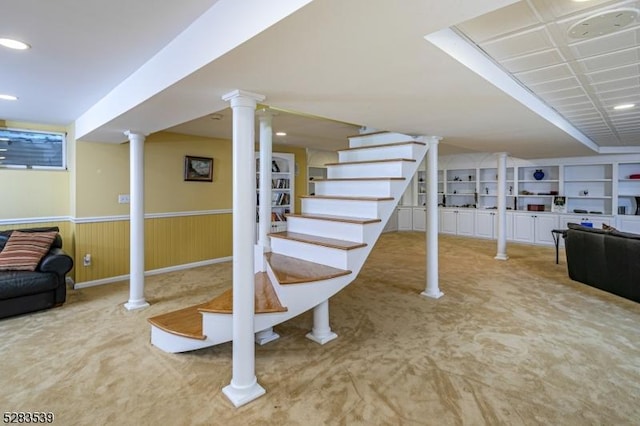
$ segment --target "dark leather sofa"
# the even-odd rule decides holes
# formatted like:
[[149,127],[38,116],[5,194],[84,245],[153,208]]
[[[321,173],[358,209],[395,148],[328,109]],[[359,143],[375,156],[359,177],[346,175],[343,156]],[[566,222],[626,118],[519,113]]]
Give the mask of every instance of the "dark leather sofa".
[[[62,305],[66,299],[66,274],[73,268],[73,259],[62,250],[62,239],[58,233],[49,251],[41,260],[35,271],[0,271],[0,318],[2,318],[45,309]],[[0,231],[0,251],[3,249],[13,230]],[[46,228],[37,228],[19,229],[23,232],[59,231],[59,227],[50,227]]]
[[586,227],[576,224],[568,224],[568,230],[565,236],[565,248],[569,277],[572,279],[640,303],[640,235],[621,232],[616,230],[604,230]]

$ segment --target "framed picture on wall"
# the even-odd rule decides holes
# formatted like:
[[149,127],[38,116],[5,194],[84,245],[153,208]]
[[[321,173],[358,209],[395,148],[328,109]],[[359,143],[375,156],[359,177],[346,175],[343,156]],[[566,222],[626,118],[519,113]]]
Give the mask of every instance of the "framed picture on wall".
[[212,182],[213,178],[213,158],[192,156],[186,155],[184,162],[184,181],[191,181]]

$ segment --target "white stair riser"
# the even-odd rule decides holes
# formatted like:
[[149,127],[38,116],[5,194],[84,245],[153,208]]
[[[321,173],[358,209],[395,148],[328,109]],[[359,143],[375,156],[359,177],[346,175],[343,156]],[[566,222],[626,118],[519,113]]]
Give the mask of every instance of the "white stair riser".
[[413,137],[399,133],[388,132],[390,133],[384,133],[369,135],[349,137],[349,147],[355,147],[371,145],[377,145],[389,143],[405,142],[413,140]]
[[273,252],[296,258],[326,265],[341,269],[348,269],[349,258],[355,252],[363,249],[347,250],[343,250],[337,249],[280,238],[271,238],[271,247]]
[[166,352],[172,353],[176,353],[190,351],[210,346],[218,343],[212,343],[207,340],[194,339],[180,336],[167,332],[151,324],[151,342],[153,345]]
[[393,188],[405,183],[401,181],[379,181],[320,181],[316,182],[315,190],[316,195],[351,196],[388,197],[393,195]]
[[350,164],[332,165],[328,166],[327,174],[328,178],[365,178],[388,177],[402,177],[406,176],[405,172],[413,166],[412,162],[400,161],[392,162],[369,163],[357,164]]
[[393,201],[370,201],[348,200],[313,198],[302,198],[302,212],[308,214],[319,214],[365,218],[379,218],[379,203],[385,202],[389,203]]
[[372,233],[377,228],[372,224],[360,224],[323,220],[302,218],[298,217],[290,217],[288,221],[288,231],[293,232],[344,240],[357,242],[361,243],[371,239]]
[[406,145],[391,145],[384,147],[378,147],[365,149],[361,149],[341,151],[338,152],[339,162],[361,161],[378,160],[393,158],[416,158],[416,153],[420,146],[421,145],[410,144]]

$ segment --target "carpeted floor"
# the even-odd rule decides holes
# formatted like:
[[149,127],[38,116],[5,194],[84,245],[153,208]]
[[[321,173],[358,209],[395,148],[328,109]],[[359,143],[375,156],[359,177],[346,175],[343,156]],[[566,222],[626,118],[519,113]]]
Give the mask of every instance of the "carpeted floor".
[[446,296],[436,301],[418,296],[425,286],[424,233],[389,233],[382,236],[357,280],[331,300],[331,323],[340,338],[322,347],[304,338],[312,323],[309,312],[275,328],[282,338],[257,349],[256,375],[268,394],[236,410],[220,391],[231,377],[231,343],[180,355],[167,354],[150,345],[147,317],[207,300],[230,286],[231,264],[226,263],[147,278],[146,294],[152,306],[144,311],[128,312],[121,307],[128,297],[127,282],[71,291],[64,307],[0,321],[0,408],[4,411],[52,411],[59,425],[245,425],[249,424],[296,425],[346,424],[381,425],[498,425],[638,425],[640,416],[640,305],[569,280],[564,259],[556,266],[553,248],[509,244],[510,261],[495,261],[496,242],[440,236],[440,286]]

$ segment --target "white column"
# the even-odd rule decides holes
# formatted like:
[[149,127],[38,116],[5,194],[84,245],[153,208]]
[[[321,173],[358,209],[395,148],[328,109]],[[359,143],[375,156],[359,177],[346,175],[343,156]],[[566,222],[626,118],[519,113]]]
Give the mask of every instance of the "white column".
[[306,337],[313,341],[322,345],[338,337],[336,333],[332,332],[329,322],[329,301],[328,299],[315,307],[313,311],[313,327],[311,332],[306,335]]
[[128,137],[130,144],[130,294],[128,302],[124,305],[127,310],[132,310],[145,308],[149,306],[144,296],[144,260],[145,256],[144,233],[144,148],[145,134],[128,131],[124,133]]
[[437,193],[438,175],[438,146],[440,138],[432,137],[427,140],[428,144],[427,161],[427,204],[426,255],[427,253],[426,266],[427,275],[426,288],[421,294],[423,296],[437,299],[445,295],[439,288],[438,242],[438,197]]
[[497,246],[497,253],[494,259],[501,260],[507,260],[508,256],[506,252],[506,173],[507,169],[506,167],[507,153],[503,152],[497,154],[498,158],[498,163],[497,167],[498,173],[498,180],[497,184],[498,188],[497,207],[497,211],[498,217],[497,221],[498,225]]
[[237,408],[257,398],[265,393],[265,389],[258,384],[255,371],[254,317],[255,293],[254,250],[256,198],[255,193],[255,133],[254,128],[256,103],[264,100],[264,96],[239,90],[223,95],[222,99],[230,102],[233,113],[233,146],[232,150],[233,210],[233,315],[232,378],[230,384],[223,388],[223,392]]

